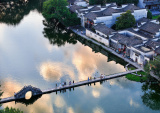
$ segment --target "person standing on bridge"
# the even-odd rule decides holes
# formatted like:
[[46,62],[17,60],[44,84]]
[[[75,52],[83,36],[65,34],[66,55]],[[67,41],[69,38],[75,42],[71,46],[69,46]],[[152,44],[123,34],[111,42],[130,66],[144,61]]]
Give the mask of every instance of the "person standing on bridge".
[[62,88],[62,86],[60,82],[59,88]]
[[73,79],[73,83],[74,85],[74,81]]
[[88,80],[89,82],[89,78],[88,76]]

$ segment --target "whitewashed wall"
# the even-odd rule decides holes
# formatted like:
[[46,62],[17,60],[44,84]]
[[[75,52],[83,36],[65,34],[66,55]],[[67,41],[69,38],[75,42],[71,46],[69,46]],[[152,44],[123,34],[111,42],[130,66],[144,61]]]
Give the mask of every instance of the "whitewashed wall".
[[144,17],[147,18],[147,10],[146,9],[143,9],[139,10],[134,10],[134,13],[133,14],[136,20],[138,20]]
[[83,1],[81,2],[76,2],[73,4],[80,6],[87,7],[89,4],[87,2]]
[[[145,53],[136,49],[137,48],[131,47],[130,56],[130,58],[134,61],[136,61],[137,58],[137,63],[139,64],[143,64],[145,60],[149,61],[149,57],[148,59],[147,57],[152,56],[154,55],[154,51],[149,52]],[[140,55],[136,56],[135,53],[136,55],[135,51],[136,52],[140,53]],[[145,57],[145,56],[146,56],[146,57]]]
[[102,43],[109,47],[109,40],[104,38],[97,34],[87,29],[86,30],[86,36],[87,36],[96,40],[97,41]]

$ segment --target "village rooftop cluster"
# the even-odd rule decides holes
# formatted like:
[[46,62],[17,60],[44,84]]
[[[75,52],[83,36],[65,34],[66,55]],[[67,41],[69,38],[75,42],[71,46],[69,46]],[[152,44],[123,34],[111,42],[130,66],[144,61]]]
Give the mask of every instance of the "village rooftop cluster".
[[[158,21],[156,20],[147,19],[147,9],[138,7],[133,4],[126,4],[118,7],[116,3],[111,3],[107,4],[104,6],[99,5],[89,6],[86,1],[82,0],[68,0],[69,4],[69,7],[70,11],[76,13],[77,15],[81,20],[81,26],[86,28],[85,32],[87,37],[89,37],[111,48],[120,54],[123,54],[124,57],[127,57],[133,61],[143,66],[144,65],[149,61],[154,59],[154,57],[160,54],[160,25]],[[111,26],[115,24],[116,18],[120,16],[121,14],[127,12],[125,11],[130,10],[135,18],[136,22],[136,27],[117,31],[111,29]]]

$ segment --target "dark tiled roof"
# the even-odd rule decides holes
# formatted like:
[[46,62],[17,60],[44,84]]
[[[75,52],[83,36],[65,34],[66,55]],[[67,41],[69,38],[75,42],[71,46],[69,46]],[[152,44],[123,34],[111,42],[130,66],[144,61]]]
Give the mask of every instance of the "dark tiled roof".
[[144,17],[142,18],[141,19],[136,22],[140,24],[143,22],[148,22],[152,20],[149,19]]
[[131,32],[141,36],[146,38],[151,39],[154,37],[148,34],[149,35],[147,35],[140,31],[136,31],[132,29],[134,28],[127,28],[129,29],[125,29]]
[[143,42],[140,38],[136,37],[132,36],[134,37],[128,37],[124,35],[118,33],[116,34],[110,38],[113,39],[117,41],[122,44],[129,46],[133,46],[141,44],[143,44]]
[[160,28],[160,25],[152,22],[147,22],[147,23],[141,26],[140,29],[144,31],[148,32],[155,35],[157,31],[158,32]]
[[83,8],[81,7],[76,5],[72,5],[70,8],[71,13],[72,12],[76,12],[76,10]]
[[108,8],[106,8],[102,13],[103,15],[108,16],[112,15],[112,13],[114,13],[118,12],[118,11],[110,7]]
[[116,3],[112,3],[107,7],[117,7],[117,4]]
[[86,10],[82,10],[78,9],[78,12],[81,13],[89,12],[94,11],[98,11],[102,9],[96,5],[91,8],[90,9],[84,8]]
[[141,44],[143,44],[143,40],[137,37],[133,37],[135,36],[131,37],[130,36],[130,41],[128,46],[133,46]]
[[115,35],[110,38],[113,39],[119,42],[119,43],[127,45],[128,43],[128,37],[127,37],[124,35],[122,35],[118,33],[115,34]]
[[106,35],[110,35],[113,31],[114,33],[114,30],[110,28],[109,28],[104,24],[98,24],[93,28],[96,30],[101,32]]
[[73,4],[76,0],[68,0],[69,3]]
[[90,12],[86,14],[85,13],[85,17],[91,20],[92,20],[96,19],[97,15],[95,13],[91,12]]
[[125,12],[129,10],[132,12],[135,10],[139,10],[140,8],[134,5],[130,4],[128,5],[127,6],[123,8],[124,13]]
[[97,6],[93,6],[92,8],[87,11],[96,11],[101,10],[101,8]]
[[157,47],[158,46],[160,46],[160,41],[152,41],[150,40],[146,42],[145,45],[155,50]]

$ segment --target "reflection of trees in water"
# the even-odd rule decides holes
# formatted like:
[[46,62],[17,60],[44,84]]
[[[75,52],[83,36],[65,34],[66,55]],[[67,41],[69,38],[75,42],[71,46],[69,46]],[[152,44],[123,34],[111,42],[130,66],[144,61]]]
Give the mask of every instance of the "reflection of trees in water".
[[44,37],[48,38],[51,44],[55,45],[55,44],[59,46],[65,45],[67,43],[71,44],[75,44],[77,43],[76,36],[76,35],[68,31],[66,31],[65,27],[63,25],[59,24],[58,23],[56,20],[51,21],[53,22],[45,21],[43,21],[43,23],[45,27],[43,32],[44,36]]
[[160,110],[160,86],[157,84],[149,84],[145,83],[144,85],[143,83],[142,90],[144,93],[142,97],[141,95],[142,101],[145,105],[153,110]]
[[30,14],[28,13],[32,10],[36,10],[35,9],[39,12],[41,12],[43,3],[44,0],[17,0],[13,1],[9,0],[11,1],[7,0],[9,1],[5,0],[8,2],[0,2],[0,22],[2,23],[6,23],[10,25],[15,25],[19,24],[21,20],[22,20],[25,15]]

